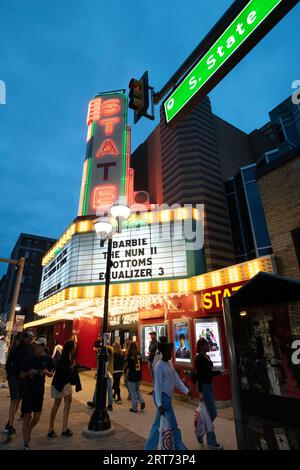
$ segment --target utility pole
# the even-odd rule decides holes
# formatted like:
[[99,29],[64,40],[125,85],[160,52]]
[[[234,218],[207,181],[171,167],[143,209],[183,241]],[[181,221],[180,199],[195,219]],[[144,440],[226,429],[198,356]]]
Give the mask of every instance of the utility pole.
[[15,313],[19,294],[22,278],[25,263],[25,259],[26,258],[22,257],[18,260],[14,260],[5,258],[0,258],[0,262],[4,262],[13,265],[18,269],[16,282],[15,283],[12,301],[9,316],[7,323],[7,346],[10,346],[12,332],[13,330],[13,326],[15,318]]

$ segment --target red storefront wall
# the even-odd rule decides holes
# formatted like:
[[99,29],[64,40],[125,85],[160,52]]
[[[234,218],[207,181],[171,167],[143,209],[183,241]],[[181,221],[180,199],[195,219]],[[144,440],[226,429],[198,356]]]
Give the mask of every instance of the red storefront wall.
[[[195,336],[195,320],[201,319],[217,319],[220,327],[221,343],[223,359],[223,368],[228,369],[227,346],[222,309],[222,300],[223,296],[229,296],[238,288],[242,286],[243,282],[233,283],[232,284],[204,290],[199,293],[191,294],[187,296],[175,297],[169,299],[169,306],[155,308],[156,316],[153,316],[152,310],[148,312],[149,316],[147,319],[147,311],[143,310],[140,314],[139,323],[139,346],[141,350],[141,338],[142,327],[146,325],[166,324],[167,328],[169,341],[174,342],[174,322],[183,319],[189,320],[190,332],[190,336],[192,347],[192,360],[191,364],[183,365],[176,364],[173,356],[173,363],[179,374],[185,383],[192,389],[195,396],[197,395],[195,387],[191,381],[187,371],[193,369],[196,355],[196,348],[197,338]],[[227,401],[231,399],[231,392],[229,375],[219,375],[214,378],[213,384],[216,401]],[[150,383],[150,376],[147,362],[143,362],[143,380]]]
[[73,334],[77,336],[77,340],[76,363],[82,366],[92,368],[96,368],[96,360],[95,353],[93,350],[94,343],[98,336],[100,331],[101,325],[101,319],[97,317],[91,318],[77,318],[73,320]]

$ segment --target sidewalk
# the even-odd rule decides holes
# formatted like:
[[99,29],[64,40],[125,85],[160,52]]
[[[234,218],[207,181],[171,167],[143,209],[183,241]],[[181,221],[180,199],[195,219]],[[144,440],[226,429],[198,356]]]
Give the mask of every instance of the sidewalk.
[[[69,450],[74,449],[93,450],[97,449],[114,450],[134,450],[143,449],[145,440],[153,423],[156,411],[153,401],[153,397],[148,395],[149,387],[142,386],[146,406],[145,410],[134,415],[128,411],[132,403],[127,400],[127,390],[121,386],[121,393],[123,401],[121,405],[114,404],[110,416],[112,423],[116,430],[115,434],[109,436],[104,439],[88,440],[82,436],[82,431],[88,424],[91,411],[86,405],[93,395],[95,384],[94,371],[80,373],[83,390],[78,393],[74,393],[69,422],[74,435],[71,439],[59,437],[52,440],[46,437],[48,430],[49,416],[52,405],[49,384],[46,387],[44,407],[40,423],[33,429],[31,447],[33,449],[50,449]],[[195,436],[193,425],[195,404],[174,400],[174,408],[183,437],[183,441],[189,450],[199,450],[199,445]],[[235,428],[230,407],[218,411],[219,415],[215,423],[217,437],[219,442],[223,444],[225,449],[236,449]],[[9,402],[8,389],[0,389],[0,430],[6,425]],[[22,449],[21,431],[22,422],[18,417],[15,423],[17,435],[10,444],[3,444],[0,437],[0,450],[9,449]],[[57,416],[56,432],[60,435],[62,419],[62,404]]]
[[[153,402],[153,396],[148,395],[150,388],[142,385],[141,389],[146,403],[146,407],[144,411],[132,416],[129,410],[131,402],[127,401],[127,397],[128,393],[126,387],[121,387],[121,394],[123,401],[122,405],[113,404],[113,410],[110,414],[112,420],[132,431],[145,439],[147,438],[156,414],[156,409]],[[194,429],[193,424],[196,405],[192,403],[186,403],[180,400],[174,400],[174,408],[179,427],[182,433],[183,441],[190,451],[199,449],[199,445],[194,433]],[[235,428],[233,417],[233,413],[231,408],[218,409],[218,417],[215,422],[216,433],[219,442],[227,449],[235,450],[237,447],[236,443]],[[80,373],[83,389],[80,393],[75,394],[77,400],[84,404],[92,398],[95,385],[94,371]],[[120,382],[123,383],[123,377]]]
[[[136,450],[143,449],[145,439],[112,420],[112,423],[115,428],[115,434],[99,439],[87,439],[82,436],[82,431],[88,424],[91,415],[91,411],[88,407],[83,405],[77,400],[73,399],[70,413],[69,426],[74,433],[73,437],[69,438],[60,436],[62,424],[62,405],[58,412],[56,425],[55,427],[58,437],[50,440],[47,436],[50,412],[53,402],[50,397],[50,389],[48,385],[46,388],[44,404],[41,419],[37,426],[33,429],[30,447],[33,450],[116,450],[125,449]],[[21,412],[18,412],[15,427],[17,431],[17,436],[8,444],[4,444],[5,436],[0,433],[0,451],[5,450],[23,450],[22,431],[22,421],[19,417]],[[2,431],[7,421],[7,416],[9,404],[8,389],[0,389],[0,430]]]

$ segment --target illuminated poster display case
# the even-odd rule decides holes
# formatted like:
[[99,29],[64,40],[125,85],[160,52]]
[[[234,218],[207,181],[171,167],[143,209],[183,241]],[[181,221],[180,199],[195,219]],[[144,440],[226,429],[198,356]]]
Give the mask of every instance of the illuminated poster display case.
[[224,369],[224,364],[222,348],[221,339],[221,334],[219,320],[215,318],[211,318],[207,319],[201,318],[203,319],[195,320],[195,342],[197,343],[198,340],[203,337],[208,341],[209,345],[209,351],[207,354],[213,362],[215,369]]
[[173,321],[174,351],[174,360],[175,364],[180,365],[191,367],[192,365],[192,340],[191,335],[190,320],[186,318],[181,318]]
[[168,338],[168,328],[166,324],[160,323],[162,324],[152,324],[150,325],[148,324],[141,327],[141,352],[143,360],[148,360],[148,356],[149,346],[151,340],[150,336],[150,332],[155,331],[157,336],[157,340],[161,336],[167,336]]

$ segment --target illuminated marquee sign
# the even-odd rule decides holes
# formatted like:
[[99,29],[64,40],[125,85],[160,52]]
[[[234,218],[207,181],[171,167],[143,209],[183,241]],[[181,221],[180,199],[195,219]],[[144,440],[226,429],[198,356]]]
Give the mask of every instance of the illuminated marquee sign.
[[[188,269],[185,238],[178,227],[178,231],[170,238],[161,238],[161,224],[152,224],[137,228],[124,228],[121,234],[113,237],[111,282],[134,282],[142,280],[153,280],[183,278],[195,274],[193,262]],[[104,284],[105,279],[107,247],[100,248],[98,237],[94,231],[86,233],[76,233],[64,247],[63,251],[59,253],[46,264],[43,269],[40,291],[40,301],[69,286]]]
[[218,23],[210,34],[212,39],[207,40],[203,47],[203,54],[187,75],[164,102],[164,110],[167,123],[175,122],[200,101],[256,44],[299,0],[257,0],[245,1],[241,0],[234,3],[228,16],[220,27]]
[[86,159],[84,165],[78,215],[93,215],[97,214],[97,209],[106,207],[111,205],[121,196],[127,195],[127,178],[129,170],[129,154],[127,134],[127,97],[122,91],[99,94],[90,102],[87,117],[88,133]]

